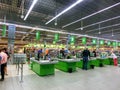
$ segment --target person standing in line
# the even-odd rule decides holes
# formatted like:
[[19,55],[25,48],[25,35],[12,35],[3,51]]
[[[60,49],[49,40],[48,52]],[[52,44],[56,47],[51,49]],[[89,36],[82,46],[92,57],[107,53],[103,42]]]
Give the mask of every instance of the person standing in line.
[[81,69],[85,70],[89,69],[87,68],[88,64],[88,59],[90,56],[90,52],[87,47],[82,53],[83,61],[83,68]]
[[0,81],[4,81],[5,69],[5,64],[6,66],[8,56],[7,55],[4,51],[4,49],[1,49],[0,52],[1,50],[0,54],[1,58],[0,62],[1,66],[1,77]]
[[113,59],[114,65],[115,66],[119,65],[118,64],[117,57],[113,51],[111,54],[111,55]]

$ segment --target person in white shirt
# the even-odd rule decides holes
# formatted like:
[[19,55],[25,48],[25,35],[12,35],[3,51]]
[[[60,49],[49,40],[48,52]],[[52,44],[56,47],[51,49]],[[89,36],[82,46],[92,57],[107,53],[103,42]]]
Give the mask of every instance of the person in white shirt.
[[113,51],[111,54],[111,55],[113,59],[114,65],[115,66],[119,65],[118,64],[117,57]]

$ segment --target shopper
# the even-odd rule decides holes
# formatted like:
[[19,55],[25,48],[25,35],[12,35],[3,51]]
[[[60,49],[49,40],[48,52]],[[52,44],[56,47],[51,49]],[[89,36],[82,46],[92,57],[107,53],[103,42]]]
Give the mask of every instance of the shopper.
[[4,51],[4,49],[1,49],[0,52],[1,50],[0,55],[2,59],[0,60],[1,68],[1,77],[0,81],[4,81],[5,68],[7,61],[8,56],[7,55]]
[[[3,52],[7,54],[7,61],[9,60],[10,56],[7,50],[7,48],[4,48]],[[8,75],[7,70],[7,62],[5,64],[5,75]]]
[[83,61],[83,70],[87,70],[88,68],[87,69],[88,63],[88,58],[90,58],[90,52],[87,47],[82,53]]
[[111,54],[111,55],[113,59],[114,65],[115,66],[119,65],[118,64],[117,57],[113,51]]

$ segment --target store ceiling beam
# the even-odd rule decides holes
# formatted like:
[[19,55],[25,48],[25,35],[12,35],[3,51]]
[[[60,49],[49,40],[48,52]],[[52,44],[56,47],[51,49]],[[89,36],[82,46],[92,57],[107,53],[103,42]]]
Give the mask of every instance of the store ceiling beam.
[[[107,33],[112,31],[112,29],[107,31],[105,30],[100,32],[103,33]],[[119,33],[120,29],[120,28],[116,28],[118,29],[113,29],[114,32],[118,31]],[[100,34],[98,32],[94,34]]]
[[35,29],[36,30],[50,32],[55,33],[68,34],[66,35],[70,34],[69,35],[81,36],[85,37],[94,38],[106,40],[115,41],[120,41],[118,40],[113,40],[105,38],[96,37],[87,35],[80,34],[72,33],[67,32],[57,31],[51,29],[47,29],[35,27],[28,26],[15,24],[11,23],[8,23],[0,22],[0,25],[15,25],[17,27],[29,29]]
[[76,23],[86,19],[95,15],[103,12],[110,9],[115,7],[116,6],[120,5],[120,1],[119,3],[117,3],[108,7],[98,11],[89,15],[84,17],[72,22],[67,24],[61,27],[64,28]]
[[91,32],[93,32],[97,30],[101,30],[107,28],[115,27],[120,25],[120,23],[116,23],[118,24],[109,25],[104,27],[102,27],[95,29],[87,31],[86,32],[86,33]]
[[74,29],[76,30],[80,30],[82,27],[83,29],[86,28],[96,25],[104,23],[112,20],[120,18],[120,16],[116,16],[116,17],[111,18],[98,22],[85,26]]
[[24,35],[21,39],[22,42],[26,37],[29,37],[27,36],[36,30],[34,29],[30,30],[30,31],[25,34],[27,35]]

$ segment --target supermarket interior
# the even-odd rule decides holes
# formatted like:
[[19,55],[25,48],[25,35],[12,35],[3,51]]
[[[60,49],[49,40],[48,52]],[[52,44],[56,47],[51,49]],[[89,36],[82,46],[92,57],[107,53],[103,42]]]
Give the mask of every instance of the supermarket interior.
[[115,90],[120,90],[120,28],[120,0],[0,0],[0,90],[68,90]]

